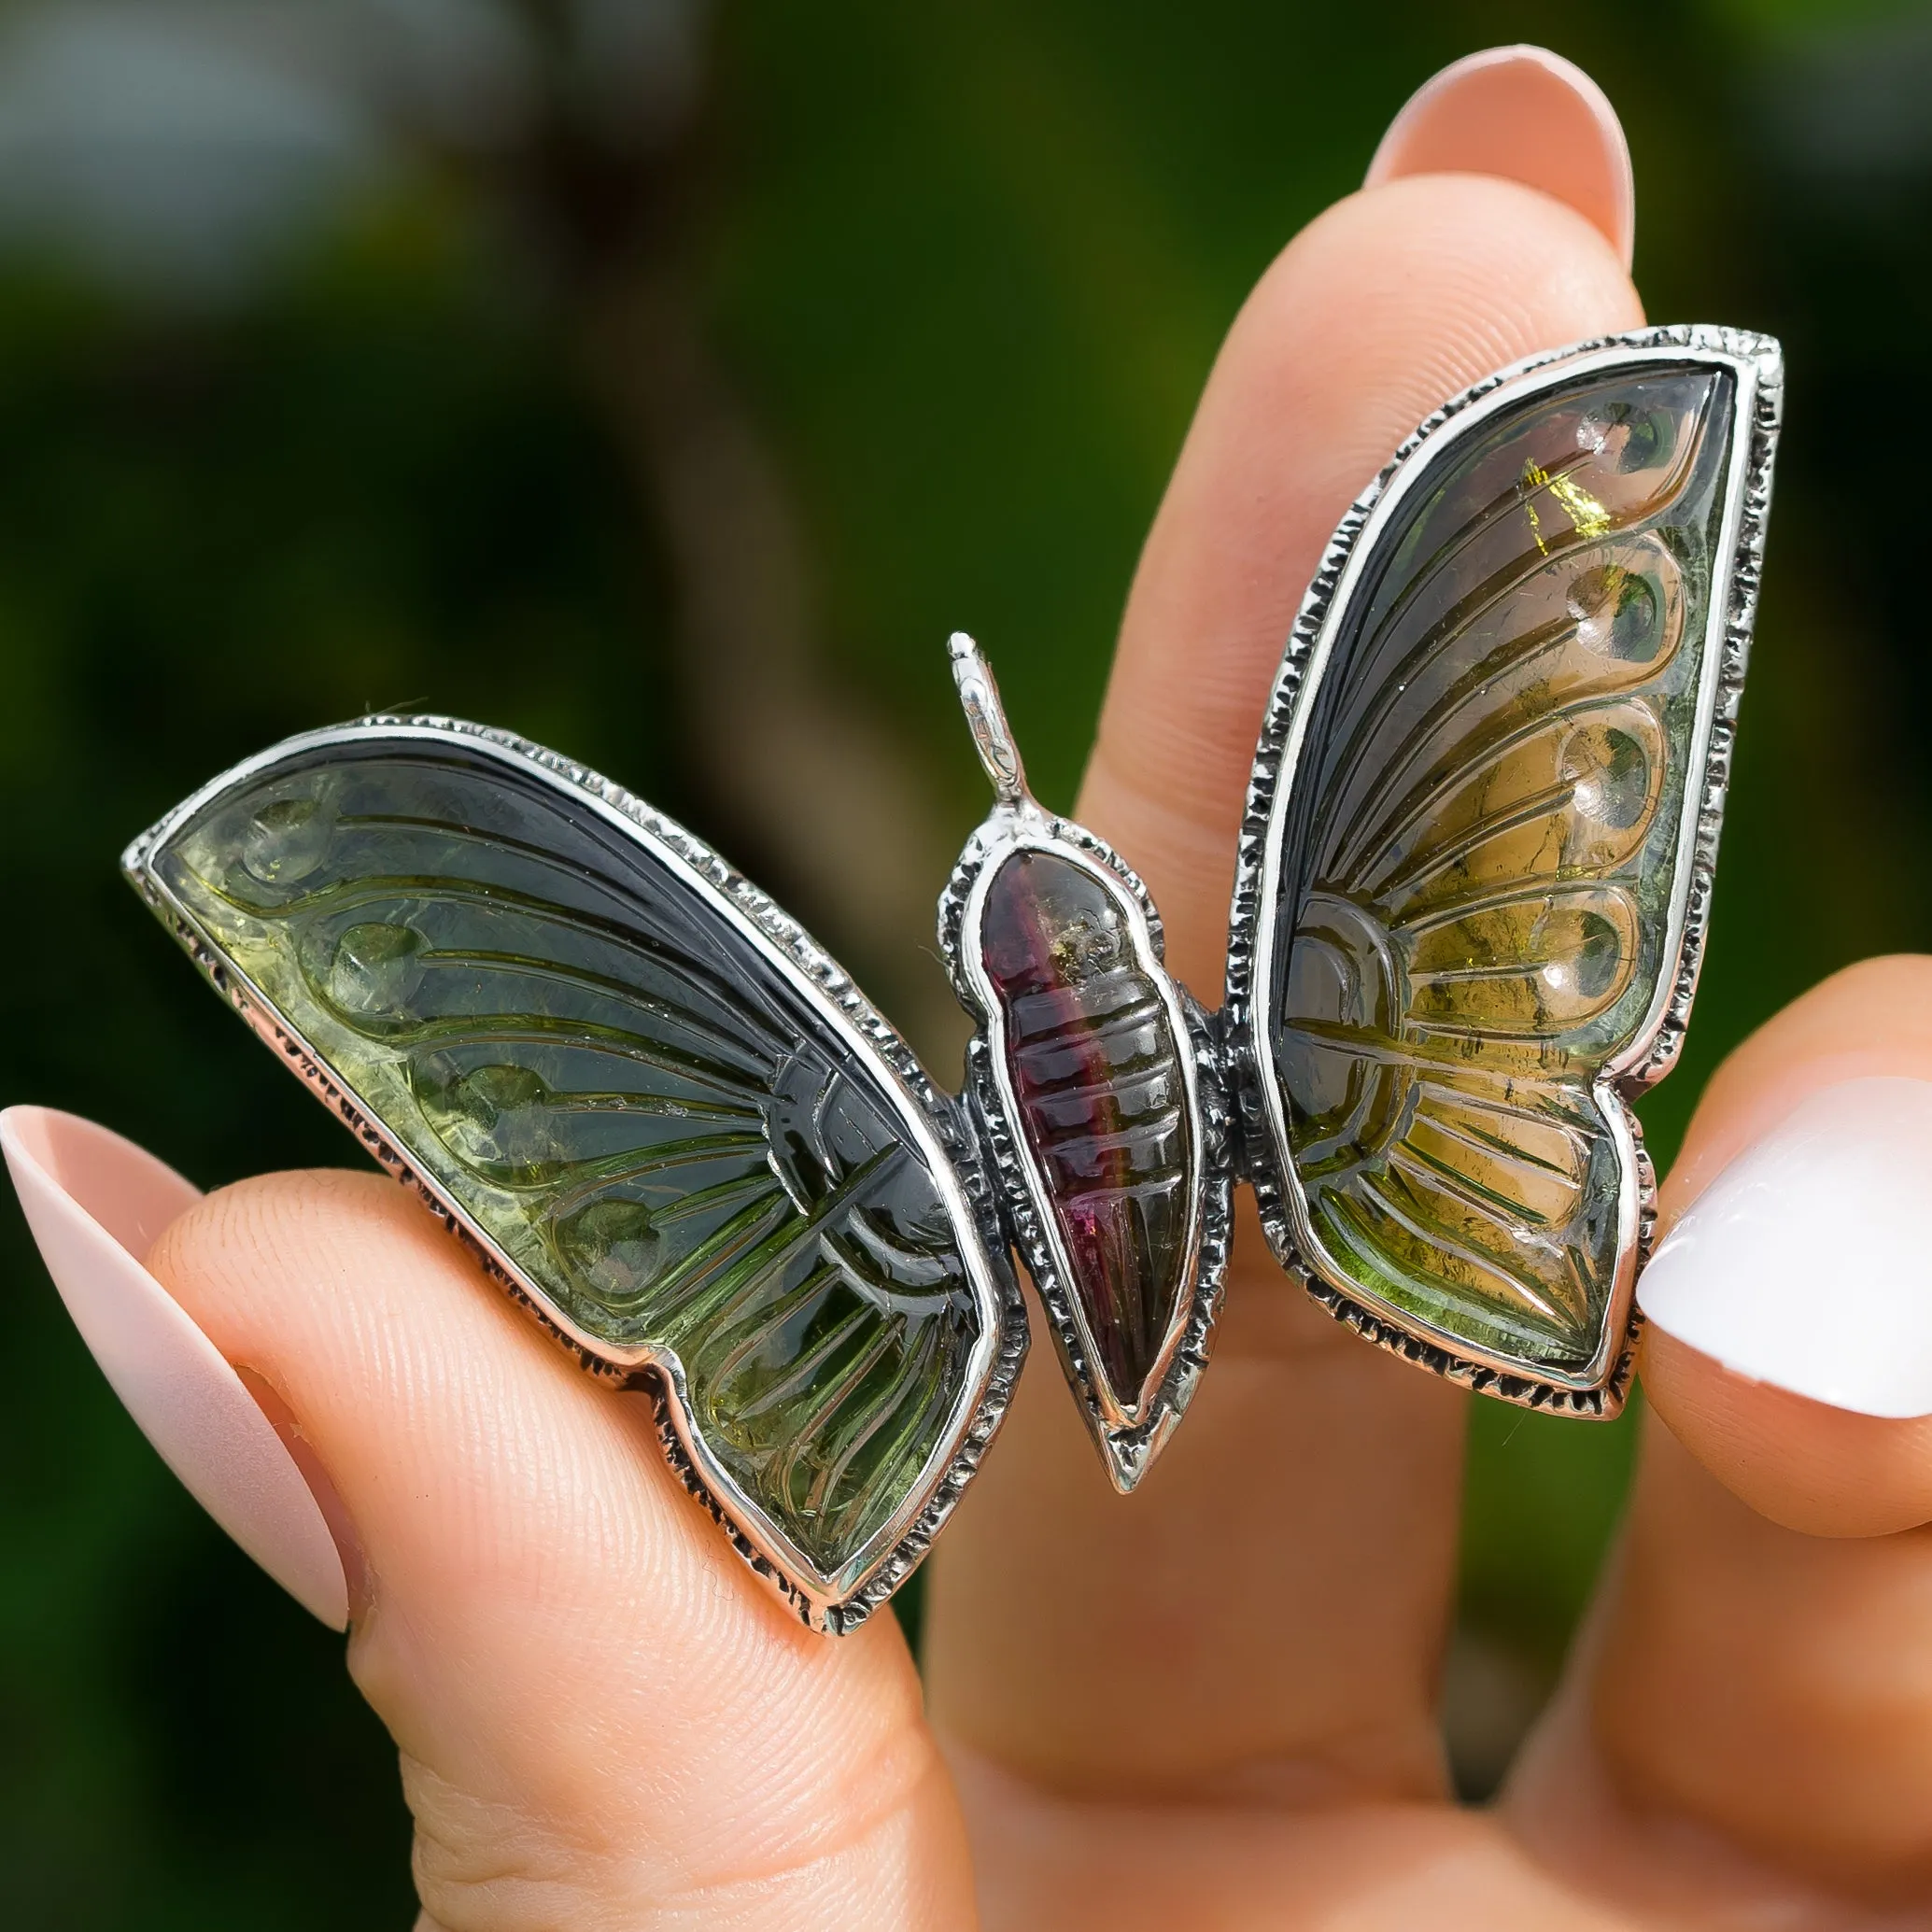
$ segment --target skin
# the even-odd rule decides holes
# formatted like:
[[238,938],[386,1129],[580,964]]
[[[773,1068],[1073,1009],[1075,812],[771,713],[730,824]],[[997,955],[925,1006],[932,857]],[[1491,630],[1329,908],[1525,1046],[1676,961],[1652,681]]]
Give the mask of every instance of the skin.
[[[1863,1419],[1751,1383],[1655,1333],[1642,1365],[1653,1407],[1625,1537],[1556,1702],[1493,1809],[1450,1805],[1433,1713],[1450,1608],[1466,1397],[1353,1339],[1282,1285],[1251,1224],[1243,1228],[1213,1370],[1166,1459],[1128,1503],[1111,1494],[1046,1349],[1037,1351],[1004,1435],[932,1562],[925,1695],[890,1617],[840,1643],[809,1635],[757,1586],[665,1467],[640,1406],[581,1377],[392,1182],[316,1172],[265,1177],[214,1194],[162,1237],[152,1266],[327,1474],[352,1564],[351,1672],[397,1739],[416,1828],[423,1932],[540,1932],[540,1928],[1871,1928],[1932,1923],[1932,1422]],[[1141,560],[1080,814],[1140,869],[1164,910],[1174,967],[1206,997],[1219,988],[1235,825],[1263,692],[1319,547],[1359,486],[1439,399],[1517,356],[1642,319],[1618,253],[1574,210],[1520,182],[1439,174],[1386,182],[1331,209],[1276,261],[1232,330]],[[1900,958],[1840,974],[1771,1022],[1713,1081],[1663,1199],[1669,1216],[1812,1088],[1865,1072],[1932,1074],[1932,961]]]

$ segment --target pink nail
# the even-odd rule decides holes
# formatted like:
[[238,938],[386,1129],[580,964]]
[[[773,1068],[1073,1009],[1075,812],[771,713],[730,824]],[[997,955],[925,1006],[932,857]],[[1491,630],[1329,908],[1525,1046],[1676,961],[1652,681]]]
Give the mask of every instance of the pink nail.
[[227,1361],[142,1263],[160,1233],[201,1197],[193,1186],[135,1145],[85,1120],[46,1108],[16,1106],[0,1114],[0,1144],[35,1239],[77,1327],[122,1403],[176,1476],[241,1547],[315,1615],[339,1630],[348,1624],[346,1568],[321,1507],[273,1423]]
[[1634,182],[1628,145],[1616,113],[1598,84],[1574,64],[1542,48],[1516,45],[1472,54],[1439,72],[1410,98],[1387,131],[1367,171],[1366,186],[1426,173],[1478,173],[1521,181],[1572,205],[1606,234],[1628,269],[1634,246]]

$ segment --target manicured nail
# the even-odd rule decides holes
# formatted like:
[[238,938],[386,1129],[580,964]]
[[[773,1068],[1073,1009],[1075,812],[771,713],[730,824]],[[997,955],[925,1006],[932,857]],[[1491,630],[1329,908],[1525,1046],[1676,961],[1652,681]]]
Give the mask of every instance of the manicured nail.
[[1634,245],[1634,183],[1628,145],[1616,113],[1599,86],[1576,65],[1540,47],[1512,46],[1472,54],[1439,72],[1410,98],[1387,131],[1367,171],[1366,186],[1428,173],[1477,173],[1520,181],[1570,204],[1603,232],[1629,268]]
[[1776,1129],[1726,1167],[1678,1220],[1639,1281],[1638,1303],[1659,1328],[1741,1375],[1845,1410],[1886,1418],[1932,1415],[1932,1246],[1926,1238],[1926,1204],[1932,1197],[1932,1081],[1873,1077],[1812,1092]]
[[177,1477],[242,1548],[319,1619],[338,1629],[347,1627],[348,1601],[345,1566],[322,1507],[276,1428],[233,1368],[142,1263],[159,1234],[201,1197],[191,1184],[132,1143],[82,1119],[39,1107],[16,1107],[0,1113],[0,1144],[34,1236],[78,1330],[129,1413]]

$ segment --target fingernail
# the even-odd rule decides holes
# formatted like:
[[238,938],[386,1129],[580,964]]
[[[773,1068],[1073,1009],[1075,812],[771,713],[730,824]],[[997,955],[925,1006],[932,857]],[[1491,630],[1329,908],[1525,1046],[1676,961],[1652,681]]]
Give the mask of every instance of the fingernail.
[[1369,167],[1365,186],[1429,173],[1480,173],[1523,182],[1570,204],[1605,233],[1627,269],[1632,261],[1634,235],[1634,181],[1627,141],[1616,113],[1598,84],[1573,63],[1540,47],[1512,46],[1473,54],[1440,71],[1411,97],[1388,129]]
[[316,1616],[339,1630],[348,1624],[348,1590],[345,1564],[321,1505],[278,1430],[234,1370],[141,1261],[162,1231],[201,1197],[192,1185],[135,1145],[87,1121],[49,1109],[16,1106],[0,1114],[0,1145],[35,1239],[78,1330],[121,1402],[176,1475],[243,1549]]
[[1835,1085],[1812,1093],[1775,1130],[1733,1161],[1684,1212],[1639,1280],[1638,1303],[1657,1326],[1739,1374],[1847,1411],[1889,1418],[1932,1414],[1932,1241],[1928,1241],[1926,1205],[1932,1194],[1932,1081],[1875,1077]]

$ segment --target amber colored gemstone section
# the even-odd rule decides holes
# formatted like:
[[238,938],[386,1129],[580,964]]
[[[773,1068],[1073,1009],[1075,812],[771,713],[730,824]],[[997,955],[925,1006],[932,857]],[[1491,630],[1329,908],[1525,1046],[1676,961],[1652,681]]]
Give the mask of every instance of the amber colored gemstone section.
[[1443,447],[1365,560],[1352,601],[1340,614],[1292,783],[1275,950],[1273,1059],[1286,1104],[1288,1145],[1314,1240],[1335,1285],[1486,1358],[1581,1386],[1614,1356],[1618,1285],[1629,1245],[1627,1140],[1597,1085],[1642,1033],[1674,965],[1685,815],[1699,811],[1698,714],[1717,667],[1706,657],[1713,599],[1725,594],[1727,509],[1734,496],[1735,377],[1708,364],[1645,361],[1530,396]]
[[1184,1290],[1193,1160],[1180,1041],[1159,983],[1139,953],[1121,890],[1064,856],[1026,850],[1006,860],[988,885],[981,923],[982,961],[1001,1008],[1007,1067],[1020,1109],[1019,1131],[1051,1209],[1077,1297],[1106,1383],[1123,1410],[1138,1407]]

